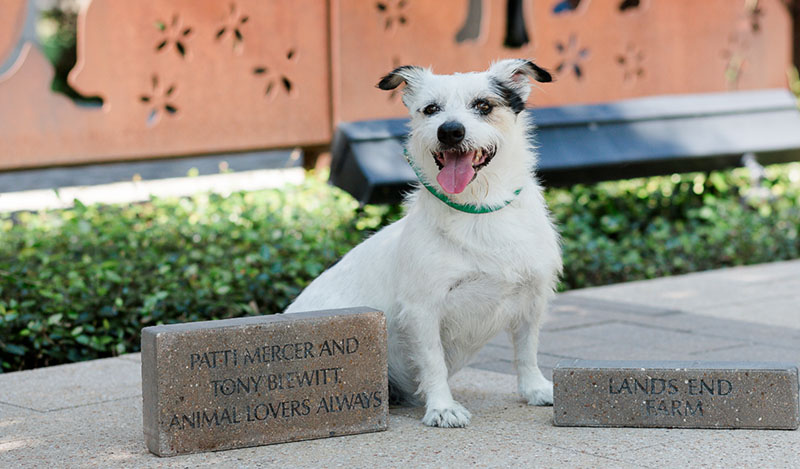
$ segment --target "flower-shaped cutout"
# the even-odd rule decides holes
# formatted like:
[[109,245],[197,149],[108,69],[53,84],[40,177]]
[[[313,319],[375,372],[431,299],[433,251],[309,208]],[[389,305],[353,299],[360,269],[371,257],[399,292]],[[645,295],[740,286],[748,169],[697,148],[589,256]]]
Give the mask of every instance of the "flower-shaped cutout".
[[172,84],[165,88],[161,84],[158,76],[154,74],[151,78],[151,90],[149,94],[144,94],[140,96],[140,102],[148,107],[149,111],[146,118],[147,127],[153,126],[159,122],[162,115],[174,115],[178,113],[178,107],[171,101],[176,90],[176,85]]
[[629,43],[623,53],[617,56],[616,60],[623,72],[623,81],[628,82],[634,79],[634,81],[643,77],[645,73],[643,65],[644,59],[644,54],[634,43]]
[[556,49],[561,57],[561,61],[556,68],[556,73],[560,75],[566,70],[571,70],[575,75],[577,79],[581,79],[584,73],[581,63],[589,56],[589,49],[584,47],[579,47],[577,37],[572,33],[567,42],[563,43],[558,40],[555,45]]
[[243,14],[234,3],[230,4],[228,17],[224,21],[223,25],[218,29],[215,35],[217,41],[224,41],[231,37],[231,39],[234,50],[238,49],[242,44],[244,40],[244,35],[241,28],[248,22],[249,16]]
[[394,31],[398,26],[407,24],[408,19],[404,10],[407,4],[407,0],[381,0],[376,3],[376,7],[378,11],[383,18],[384,24],[385,31]]
[[635,9],[640,7],[641,1],[639,0],[622,0],[618,7],[620,12],[625,12],[629,10]]
[[155,25],[158,30],[162,32],[162,37],[155,47],[156,52],[160,52],[169,49],[173,46],[177,53],[184,59],[187,54],[187,50],[185,42],[187,38],[192,34],[192,27],[184,27],[181,19],[177,14],[173,16],[172,21],[168,24],[162,21],[157,21]]
[[576,10],[580,4],[582,0],[559,0],[553,7],[553,14],[559,14],[572,12]]
[[[258,77],[264,77],[266,81],[265,90],[265,96],[272,98],[280,92],[282,92],[289,96],[293,95],[297,92],[292,80],[284,70],[288,67],[281,67],[281,70],[275,69],[271,69],[267,66],[259,65],[254,67],[252,73]],[[292,64],[297,57],[295,49],[289,49],[285,55],[285,63]]]
[[751,31],[754,33],[757,33],[761,31],[761,20],[764,14],[764,11],[760,4],[759,0],[748,0],[746,3],[746,9]]
[[742,72],[746,65],[746,57],[750,43],[746,34],[739,32],[735,32],[729,35],[727,47],[722,52],[722,57],[725,61],[726,65],[724,74],[727,85],[729,89],[737,89]]

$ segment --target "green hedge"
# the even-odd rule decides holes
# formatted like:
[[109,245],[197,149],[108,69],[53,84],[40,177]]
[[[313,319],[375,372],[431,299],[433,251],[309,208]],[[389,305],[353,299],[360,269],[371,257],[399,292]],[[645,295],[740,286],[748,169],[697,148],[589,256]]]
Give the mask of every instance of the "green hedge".
[[[9,371],[121,354],[138,350],[140,328],[147,325],[279,312],[311,280],[372,231],[401,215],[399,207],[367,207],[361,211],[349,196],[310,177],[302,186],[221,196],[205,195],[122,206],[78,206],[74,209],[0,216],[0,370]],[[639,179],[551,190],[546,194],[562,234],[565,266],[562,290],[728,266],[800,257],[800,163],[770,167],[763,191],[751,187],[746,170]]]
[[592,186],[576,186],[566,190],[549,191],[548,198],[561,232],[564,264],[563,286],[567,289],[665,276],[730,266],[759,263],[800,257],[800,164],[769,166],[762,187],[751,187],[748,170],[740,169],[726,172],[698,173],[603,183]]
[[312,180],[300,187],[221,196],[204,194],[184,199],[154,200],[149,203],[120,206],[78,206],[69,210],[17,215],[16,220],[0,219],[0,361],[5,371],[69,362],[138,351],[140,327],[164,323],[217,319],[252,314],[271,314],[281,311],[302,288],[364,237],[364,231],[377,227],[386,215],[399,212],[399,208],[373,207],[357,211],[357,203],[344,193]]

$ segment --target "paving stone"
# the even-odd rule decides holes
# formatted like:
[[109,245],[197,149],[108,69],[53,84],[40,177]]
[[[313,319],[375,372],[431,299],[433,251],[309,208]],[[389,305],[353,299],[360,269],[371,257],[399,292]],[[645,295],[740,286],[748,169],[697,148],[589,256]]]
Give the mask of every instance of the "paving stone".
[[[570,350],[578,348],[583,349],[604,344],[605,338],[599,335],[593,335],[589,337],[585,334],[576,333],[577,329],[572,330],[553,332],[545,331],[541,331],[539,335],[540,345],[541,350],[545,350],[549,353],[564,354],[569,355]],[[581,327],[580,330],[585,330],[600,326],[599,324],[589,326]]]
[[595,312],[591,316],[583,315],[575,315],[565,316],[556,320],[546,320],[539,331],[548,332],[555,332],[568,331],[584,327],[603,324],[628,319],[625,317]]
[[758,344],[759,345],[749,345],[693,354],[698,359],[710,360],[753,361],[785,361],[796,363],[800,363],[800,349],[771,346]]
[[800,456],[797,431],[765,432],[761,430],[738,430],[734,432],[728,431],[722,436],[723,431],[682,429],[664,430],[650,430],[663,432],[660,444],[641,449],[634,449],[617,457],[630,463],[663,467],[684,467],[691,466],[728,469],[735,468],[800,468]]
[[544,367],[553,368],[561,361],[565,359],[576,358],[572,357],[541,352],[538,355],[538,363],[540,367]]
[[[527,406],[516,394],[515,376],[465,369],[451,379],[454,396],[474,413],[472,424],[465,429],[443,429],[426,427],[420,422],[424,408],[394,408],[390,410],[388,431],[278,445],[182,455],[166,459],[158,458],[148,452],[141,438],[142,421],[134,416],[141,414],[141,399],[131,399],[88,407],[80,407],[38,415],[13,427],[13,436],[0,433],[0,448],[9,448],[0,452],[0,467],[29,468],[90,467],[157,467],[161,468],[214,467],[531,467],[544,461],[562,463],[570,467],[597,467],[617,461],[617,467],[639,467],[615,458],[640,440],[629,437],[617,442],[592,441],[588,446],[595,454],[580,450],[580,445],[573,441],[566,445],[553,444],[565,438],[559,432],[575,436],[574,429],[551,427],[552,408]],[[90,426],[79,422],[94,422]]]
[[682,315],[658,317],[648,320],[648,324],[653,327],[661,327],[673,330],[694,334],[700,337],[712,337],[727,338],[750,343],[762,343],[800,349],[800,329],[773,326],[735,320],[730,320],[707,316],[702,316],[694,314],[680,314]]
[[[599,295],[595,296],[587,293],[587,290],[576,290],[578,291],[563,293],[554,301],[554,308],[580,308],[584,308],[593,312],[602,311],[602,312],[628,314],[650,316],[660,316],[674,314],[678,312],[676,309],[668,306],[661,306],[656,302],[639,302],[620,300],[625,295],[613,297],[603,296]],[[587,289],[590,294],[593,290]]]
[[[601,344],[603,340],[601,337],[591,338],[584,335],[574,334],[577,330],[590,327],[609,324],[611,321],[594,322],[582,323],[578,325],[574,325],[564,328],[559,328],[555,330],[543,328],[539,334],[540,350],[546,350],[550,352],[565,350],[577,347],[586,347]],[[513,345],[509,335],[505,333],[501,333],[491,340],[485,347],[498,347],[513,351]]]
[[[540,346],[549,349],[549,347],[570,348],[573,341],[580,341],[577,345],[584,346],[591,344],[585,338],[581,338],[571,335],[575,330],[587,327],[612,323],[617,321],[601,317],[597,319],[591,320],[584,318],[575,318],[575,320],[567,320],[555,322],[550,324],[551,327],[542,327],[539,334],[540,340]],[[493,338],[487,345],[502,347],[513,349],[513,344],[509,333],[502,332]]]
[[[702,309],[702,314],[714,317],[744,321],[783,327],[798,327],[800,320],[798,316],[798,302],[795,294],[779,296],[771,296],[745,302],[729,304],[718,304],[710,305]],[[794,288],[795,291],[800,290],[800,280]]]
[[[517,373],[514,364],[511,352],[506,357],[497,357],[491,358],[479,357],[473,360],[468,366],[475,369],[490,371],[503,374],[516,376]],[[559,362],[567,358],[573,358],[575,357],[556,356],[540,352],[538,355],[538,363],[540,370],[546,378],[551,379],[553,367]]]
[[798,406],[798,370],[796,364],[747,362],[611,361],[575,360],[559,363],[554,370],[554,424],[565,426],[609,426],[711,428],[797,429],[800,422],[800,410]]
[[[646,320],[642,320],[635,318],[626,318],[623,322],[629,324],[637,324],[647,327],[668,329],[676,332],[691,333],[700,333],[706,336],[723,337],[734,337],[741,338],[744,328],[739,326],[747,326],[746,324],[735,322],[736,328],[725,327],[729,322],[721,319],[685,313],[680,313],[673,315],[647,318]],[[730,335],[722,332],[727,330],[730,331]]]
[[[771,276],[756,280],[748,280],[744,278],[746,270],[736,277],[731,278],[727,281],[720,281],[716,278],[708,278],[709,282],[698,285],[699,294],[687,305],[691,311],[703,315],[706,308],[723,305],[751,304],[755,306],[752,316],[756,322],[760,321],[761,311],[757,306],[760,302],[776,298],[794,297],[800,285],[800,263],[798,270],[789,278],[778,279]],[[707,294],[702,294],[704,286]],[[726,278],[723,273],[721,278]]]
[[724,281],[740,281],[754,283],[761,283],[767,285],[772,285],[778,282],[782,282],[786,280],[797,279],[798,272],[800,272],[800,259],[781,261],[713,270],[688,275],[701,275],[709,277],[717,278]]
[[142,374],[144,433],[148,449],[161,456],[234,448],[340,435],[385,430],[387,424],[388,396],[386,324],[383,313],[367,308],[352,308],[340,310],[254,317],[150,327],[142,330]]
[[626,360],[670,360],[697,359],[686,352],[679,349],[669,351],[668,350],[646,347],[648,348],[638,348],[629,346],[623,343],[606,343],[608,344],[584,348],[576,348],[560,353],[564,358],[581,359]]
[[725,317],[725,307],[744,308],[749,304],[753,314],[738,316],[751,322],[771,324],[800,328],[800,317],[791,303],[777,302],[772,306],[781,309],[762,315],[763,304],[778,298],[795,299],[800,285],[800,259],[752,266],[730,268],[671,277],[590,288],[568,293],[569,296],[592,300],[618,301],[622,297],[629,303],[650,305],[702,315],[710,314]]
[[[150,455],[143,443],[141,421],[141,396],[91,405],[68,408],[29,415],[0,421],[0,468],[28,468],[127,467],[142,466],[141,462],[137,463],[132,461]],[[138,371],[130,374],[138,375]]]
[[[390,408],[389,431],[219,452],[193,453],[163,460],[148,452],[142,437],[139,354],[131,354],[118,358],[0,375],[0,402],[8,396],[33,408],[0,404],[0,467],[28,468],[93,467],[292,467],[381,466],[438,467],[455,465],[485,467],[561,466],[578,467],[639,467],[693,465],[708,467],[800,467],[800,431],[729,430],[604,427],[553,427],[553,407],[529,407],[517,396],[511,345],[505,333],[495,339],[486,363],[472,364],[450,379],[453,395],[474,414],[469,427],[455,430],[424,427],[420,422],[424,408]],[[603,305],[593,308],[590,294],[584,302],[556,305],[541,330],[568,334],[587,333],[586,339],[600,338],[604,344],[554,353],[543,343],[538,358],[543,373],[563,358],[718,358],[772,359],[795,360],[800,346],[800,329],[681,313],[641,314],[610,306],[622,299],[629,305],[639,298],[651,300],[666,288],[661,279],[646,282],[649,289],[634,285],[639,297],[628,294],[631,284],[615,286]],[[721,339],[723,345],[686,353],[680,340],[674,348],[641,348],[641,342],[602,335],[612,330],[601,326],[634,325],[628,331],[655,330],[657,340],[661,330],[704,340],[709,337]],[[771,281],[783,281],[769,271],[782,265],[784,278],[798,273],[799,261],[744,268],[743,272],[768,288]],[[743,275],[731,269],[706,273],[703,280],[730,279],[728,275]]]
[[127,354],[119,356],[118,358],[124,360],[126,360],[141,364],[141,353],[130,353],[132,354]]
[[[781,432],[674,429],[556,427],[552,425],[553,408],[528,406],[516,394],[516,377],[467,368],[450,379],[454,396],[474,414],[471,424],[463,429],[426,428],[420,421],[424,408],[390,408],[388,431],[226,451],[188,454],[165,459],[152,455],[142,441],[141,398],[135,398],[32,415],[12,425],[0,419],[0,467],[19,468],[69,468],[146,467],[171,468],[202,467],[558,467],[650,467],[662,463],[666,466],[686,465],[687,460],[706,467],[798,467],[800,432]],[[95,362],[85,362],[81,366],[92,367]]]
[[516,371],[513,361],[502,359],[493,359],[495,360],[479,361],[474,361],[468,366],[471,368],[489,371],[502,374],[515,375]]
[[[89,405],[111,400],[142,395],[138,377],[139,365],[133,362],[116,358],[94,360],[91,368],[78,363],[48,367],[0,375],[0,402],[42,412],[84,405]],[[56,386],[61,392],[52,392]]]
[[0,422],[5,421],[14,417],[21,417],[30,415],[39,412],[33,410],[16,406],[5,404],[0,404]]
[[475,358],[483,360],[488,359],[493,359],[497,358],[513,360],[513,348],[505,346],[499,346],[492,343],[488,343],[476,354]]
[[[677,350],[683,353],[689,353],[707,350],[714,350],[735,345],[742,342],[737,340],[713,337],[699,337],[692,334],[670,330],[660,327],[650,327],[638,324],[614,323],[584,327],[573,332],[576,334],[591,339],[599,338],[609,344],[626,347],[630,350],[636,352],[652,349],[667,351]],[[604,359],[607,357],[595,356],[595,358]]]
[[511,339],[510,334],[505,332],[501,332],[494,337],[487,345],[492,345],[498,347],[504,347],[509,349],[513,349],[513,345]]

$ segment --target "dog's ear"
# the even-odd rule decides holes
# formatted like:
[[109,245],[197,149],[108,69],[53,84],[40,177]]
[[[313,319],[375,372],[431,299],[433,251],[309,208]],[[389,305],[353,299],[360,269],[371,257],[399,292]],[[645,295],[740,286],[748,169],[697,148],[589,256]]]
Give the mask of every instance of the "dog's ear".
[[382,90],[393,90],[404,83],[406,85],[403,91],[403,101],[408,107],[407,99],[413,92],[416,85],[421,81],[423,76],[428,70],[418,66],[405,65],[395,69],[383,77],[376,86]]
[[531,61],[524,59],[507,59],[493,63],[489,69],[490,74],[494,75],[499,78],[518,82],[527,81],[530,77],[539,82],[552,82],[552,75],[546,70],[540,67]]
[[520,59],[508,59],[493,63],[488,71],[496,87],[512,109],[518,113],[522,111],[530,93],[530,79],[532,78],[539,82],[552,82],[552,75],[546,70],[538,66],[530,60]]
[[407,85],[413,85],[425,70],[422,68],[417,66],[405,65],[395,69],[383,77],[377,85],[377,87],[383,90],[392,90],[404,83]]

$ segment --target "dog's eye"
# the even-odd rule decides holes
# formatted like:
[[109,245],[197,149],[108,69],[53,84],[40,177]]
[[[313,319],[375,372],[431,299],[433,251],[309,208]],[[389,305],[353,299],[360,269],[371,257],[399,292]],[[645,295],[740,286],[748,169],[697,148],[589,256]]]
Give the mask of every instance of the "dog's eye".
[[481,115],[487,115],[492,112],[493,107],[490,103],[484,100],[479,100],[475,102],[474,107]]
[[424,115],[429,116],[430,116],[440,111],[440,107],[438,105],[434,104],[429,104],[429,105],[425,107],[422,111]]

